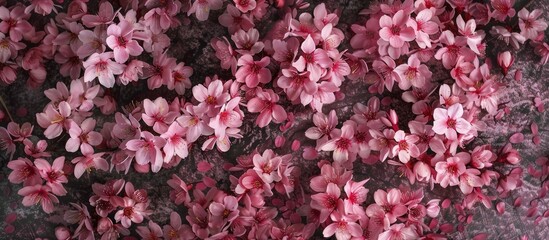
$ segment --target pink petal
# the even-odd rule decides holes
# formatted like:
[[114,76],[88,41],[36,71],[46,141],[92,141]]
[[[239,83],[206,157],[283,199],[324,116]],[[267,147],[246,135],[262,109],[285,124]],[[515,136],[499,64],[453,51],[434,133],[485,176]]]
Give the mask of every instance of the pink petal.
[[210,163],[206,161],[202,161],[197,164],[197,170],[201,172],[208,172],[212,167]]
[[524,141],[524,135],[521,133],[516,133],[512,135],[509,139],[510,142],[514,144],[521,143]]
[[500,215],[504,213],[505,211],[505,203],[503,202],[498,202],[500,203],[496,204],[496,208],[498,212]]

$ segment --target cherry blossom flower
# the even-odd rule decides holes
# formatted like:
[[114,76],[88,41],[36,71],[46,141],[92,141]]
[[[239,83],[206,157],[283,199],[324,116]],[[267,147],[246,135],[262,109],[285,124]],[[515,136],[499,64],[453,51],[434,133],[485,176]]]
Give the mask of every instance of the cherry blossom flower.
[[221,39],[215,38],[211,40],[211,46],[215,49],[215,53],[216,57],[220,60],[221,68],[224,69],[231,69],[232,73],[234,74],[236,73],[237,65],[236,53],[227,39],[227,38],[223,37],[223,39]]
[[523,44],[527,39],[521,34],[517,32],[512,32],[508,29],[502,26],[493,26],[490,32],[492,35],[496,35],[497,38],[504,41],[507,45],[510,44],[516,49],[520,49],[520,44]]
[[59,103],[57,111],[52,104],[47,106],[44,113],[40,113],[36,114],[37,122],[42,128],[46,128],[44,134],[48,139],[52,139],[58,137],[62,132],[64,127],[68,124],[66,120],[72,113],[70,105],[64,101]]
[[209,126],[215,130],[215,134],[218,138],[224,136],[227,128],[237,128],[241,126],[243,121],[243,115],[242,111],[237,107],[240,101],[240,97],[237,97],[230,100],[230,101],[223,105],[219,113],[214,118],[210,120]]
[[515,1],[513,0],[491,0],[490,2],[494,10],[492,13],[492,17],[497,20],[503,22],[508,17],[514,17],[516,12],[514,8],[513,8]]
[[115,16],[115,13],[112,4],[109,2],[102,2],[99,6],[99,10],[97,15],[87,14],[83,16],[82,17],[82,21],[86,27],[92,28],[93,27],[101,25],[107,25],[111,23]]
[[172,189],[171,191],[170,189],[170,199],[177,205],[184,203],[186,205],[188,205],[191,201],[190,194],[189,196],[189,191],[192,186],[187,185],[184,181],[180,179],[177,175],[173,174],[171,179],[168,180],[167,183]]
[[48,145],[46,141],[44,140],[40,140],[34,144],[31,140],[27,139],[23,140],[25,154],[26,154],[34,158],[38,158],[49,157],[52,155],[50,153],[46,151],[46,149]]
[[152,126],[154,131],[161,134],[166,132],[170,124],[174,121],[178,114],[179,113],[170,110],[167,102],[164,98],[160,97],[156,99],[155,98],[154,102],[146,98],[143,102],[143,107],[145,112],[141,115],[143,120],[148,126]]
[[214,132],[212,128],[207,125],[209,124],[201,120],[204,113],[199,111],[195,111],[196,107],[195,109],[192,105],[187,105],[184,110],[184,115],[180,116],[176,120],[181,126],[187,129],[186,135],[186,139],[188,143],[194,142],[202,135],[210,135]]
[[366,179],[359,182],[355,182],[350,180],[346,183],[343,189],[347,197],[344,202],[345,211],[349,213],[360,214],[358,213],[363,212],[363,208],[360,205],[366,201],[366,196],[369,190],[364,187],[364,184],[370,180]]
[[100,54],[94,53],[83,63],[84,69],[85,67],[84,80],[86,82],[90,82],[96,78],[98,78],[99,82],[104,86],[108,88],[113,88],[115,81],[114,75],[118,75],[123,73],[124,69],[124,65],[119,63],[114,62],[111,60],[114,55],[113,52],[105,52]]
[[375,203],[381,207],[385,213],[386,217],[388,218],[390,223],[394,223],[398,217],[399,217],[407,213],[407,208],[401,202],[402,192],[398,189],[392,189],[387,192],[381,189],[374,192],[374,197]]
[[223,104],[229,101],[230,97],[228,93],[224,91],[223,87],[223,83],[219,80],[211,81],[207,87],[201,84],[197,84],[192,88],[193,96],[196,100],[200,102],[194,109],[198,112],[205,112],[211,117],[215,116],[219,111]]
[[319,176],[316,176],[311,179],[310,184],[311,189],[317,192],[325,192],[329,183],[334,183],[339,187],[343,187],[351,180],[352,176],[352,172],[347,170],[339,165],[335,164],[333,166],[330,164],[324,164],[321,168],[321,172]]
[[435,164],[435,169],[437,173],[436,177],[436,181],[444,188],[449,185],[454,186],[459,184],[459,176],[464,173],[466,169],[465,165],[469,158],[465,158],[463,159],[459,157],[450,157],[443,161],[439,162]]
[[466,119],[462,118],[463,114],[463,106],[458,103],[451,106],[447,109],[439,108],[435,109],[434,114],[434,118],[433,131],[438,134],[443,134],[447,137],[451,139],[456,139],[457,133],[466,134],[471,129],[471,125]]
[[519,22],[519,27],[521,31],[521,35],[528,39],[535,39],[538,35],[539,32],[543,32],[547,29],[548,25],[545,21],[537,19],[542,13],[541,9],[536,9],[531,12],[524,8],[518,12]]
[[32,32],[34,32],[33,27],[27,20],[30,14],[25,14],[22,5],[18,5],[10,10],[4,6],[0,6],[0,20],[2,20],[0,23],[0,32],[8,34],[11,40],[15,42],[18,42],[22,40],[24,36]]
[[422,64],[415,54],[412,54],[408,59],[408,64],[401,64],[393,70],[399,74],[399,88],[403,90],[408,90],[412,86],[417,88],[421,88],[425,86],[426,82],[430,81],[432,73],[426,65]]
[[28,138],[31,137],[34,126],[27,122],[23,123],[21,126],[18,124],[14,122],[9,122],[7,128],[8,133],[14,138],[13,141],[20,142],[18,141],[23,141]]
[[84,155],[88,155],[93,154],[94,151],[92,146],[96,146],[100,144],[103,139],[101,134],[92,130],[95,128],[96,121],[92,118],[88,118],[83,121],[79,126],[74,122],[70,122],[69,134],[71,138],[67,142],[65,147],[67,151],[72,152],[76,152],[79,148]]
[[94,153],[96,154],[92,154],[74,158],[71,162],[74,164],[76,164],[74,170],[74,174],[76,178],[80,178],[83,174],[84,172],[88,171],[88,172],[93,168],[99,169],[104,171],[108,171],[109,167],[109,165],[107,161],[103,158],[101,157],[105,154],[103,153]]
[[353,160],[356,156],[358,149],[356,144],[353,140],[354,135],[356,127],[355,125],[348,122],[345,122],[338,135],[335,136],[330,140],[325,143],[321,146],[319,146],[319,149],[325,151],[334,151],[333,158],[335,162],[343,163],[349,160]]
[[393,224],[395,225],[391,225],[390,229],[380,234],[378,239],[381,240],[388,240],[407,239],[415,239],[419,236],[417,234],[411,227],[407,227],[403,224]]
[[39,174],[39,170],[35,166],[29,159],[25,158],[19,158],[19,159],[8,162],[7,165],[8,168],[12,169],[12,171],[8,177],[8,180],[12,183],[23,183],[24,186],[31,186],[43,183]]
[[445,30],[441,35],[439,39],[441,43],[445,44],[445,47],[441,48],[436,52],[435,57],[438,60],[442,60],[443,65],[447,69],[452,69],[457,62],[459,56],[463,56],[465,59],[465,61],[472,61],[474,57],[474,52],[470,49],[464,46],[468,43],[467,42],[466,38],[456,37],[454,35],[451,31]]
[[414,144],[419,141],[419,137],[414,135],[406,135],[405,131],[400,130],[395,133],[394,137],[396,144],[392,149],[393,155],[398,156],[400,161],[403,163],[407,163],[410,159],[410,157],[418,157],[420,154],[419,148]]
[[291,65],[301,72],[303,72],[306,68],[310,73],[310,77],[312,81],[318,81],[325,73],[325,69],[331,67],[332,61],[329,57],[326,51],[320,48],[316,48],[315,42],[309,34],[303,43],[302,42],[301,49],[303,52],[299,58]]
[[265,183],[269,184],[275,181],[279,181],[283,178],[280,174],[279,169],[282,159],[276,156],[272,150],[269,149],[264,151],[263,155],[256,154],[253,156],[253,160],[254,168],[253,168],[262,179]]
[[[124,196],[122,205],[120,207],[122,208],[115,213],[114,218],[117,222],[121,222],[122,226],[128,228],[131,226],[132,222],[137,223],[141,223],[146,216],[148,215],[146,211],[146,205],[143,203],[137,203],[132,199]],[[161,229],[159,238],[162,234]]]
[[238,8],[231,4],[228,4],[226,8],[226,12],[219,16],[218,20],[221,25],[227,27],[230,34],[234,34],[236,32],[241,29],[247,31],[255,26],[253,22],[248,15],[242,13]]
[[239,58],[237,64],[240,68],[237,71],[235,75],[237,82],[245,83],[249,88],[254,88],[260,83],[268,83],[271,81],[272,77],[270,70],[266,67],[270,62],[270,57],[264,57],[259,61],[255,61],[251,55],[247,54]]
[[49,213],[53,213],[54,209],[53,203],[60,203],[57,197],[51,193],[51,188],[46,185],[36,184],[38,185],[27,186],[19,190],[18,193],[19,195],[24,196],[22,203],[26,207],[34,205],[40,203],[44,212]]
[[415,40],[420,48],[430,48],[432,45],[432,41],[429,36],[437,33],[439,29],[438,25],[433,21],[433,17],[435,13],[432,9],[426,8],[417,13],[416,18],[415,16],[415,21],[407,21],[406,25],[412,27],[415,32],[416,32],[416,36]]
[[164,238],[168,240],[183,239],[187,240],[194,239],[194,234],[189,226],[185,224],[182,224],[181,218],[178,213],[177,214],[175,211],[170,213],[170,221],[168,225],[164,225],[163,228]]
[[208,19],[209,14],[210,10],[216,10],[220,9],[223,5],[223,1],[219,0],[195,0],[187,13],[188,17],[189,16],[194,13],[195,13],[196,17],[199,21],[204,21]]
[[208,209],[211,214],[210,222],[213,226],[217,225],[219,226],[227,222],[231,222],[235,220],[239,215],[238,204],[238,199],[233,196],[225,196],[222,200],[222,202],[213,202],[209,205]]
[[166,140],[158,136],[155,136],[149,132],[144,131],[140,134],[143,139],[132,139],[126,143],[126,147],[128,150],[135,151],[135,158],[137,163],[141,165],[148,164],[150,161],[153,172],[158,172],[161,168],[164,161],[162,156],[162,152],[160,149],[166,144]]
[[150,220],[148,224],[148,226],[138,226],[136,231],[142,239],[151,240],[158,239],[162,238],[163,234],[162,228],[156,223],[151,220]]
[[43,16],[45,16],[49,14],[53,11],[57,13],[57,11],[54,7],[54,4],[52,0],[32,0],[30,5],[25,8],[25,13],[27,14],[34,10],[34,12]]
[[166,143],[163,148],[163,152],[165,153],[164,162],[170,162],[172,157],[176,155],[182,158],[186,158],[188,155],[188,149],[187,142],[183,138],[185,135],[185,131],[177,122],[173,122],[165,133],[163,133],[160,137],[166,139]]
[[184,63],[178,63],[176,67],[173,69],[172,73],[172,77],[167,83],[167,88],[170,90],[175,90],[179,95],[183,95],[185,93],[185,89],[187,89],[191,88],[192,84],[191,83],[190,78],[193,74],[193,70],[191,67],[187,66],[186,67]]
[[333,222],[331,224],[324,228],[323,233],[324,238],[328,238],[335,234],[336,239],[351,239],[351,237],[358,237],[362,236],[363,231],[359,224],[355,222],[358,217],[351,216],[353,215],[344,214],[339,211],[335,211],[330,217]]
[[0,149],[2,149],[6,154],[10,154],[10,161],[13,157],[14,152],[15,154],[16,147],[15,143],[11,137],[9,133],[5,128],[1,127],[0,128]]
[[34,163],[39,172],[41,177],[46,181],[46,185],[50,187],[53,194],[60,196],[64,196],[67,192],[65,188],[64,188],[62,184],[69,182],[63,171],[64,162],[66,157],[59,157],[54,160],[52,165],[47,161],[43,159],[35,159]]
[[166,52],[162,53],[161,52],[153,53],[153,62],[152,66],[148,68],[149,73],[144,75],[149,78],[147,81],[147,85],[150,90],[156,89],[169,82],[173,80],[172,70],[176,67],[177,63],[175,58],[169,57]]
[[238,49],[234,51],[244,55],[248,54],[252,56],[262,51],[264,47],[264,43],[259,41],[259,32],[256,28],[251,28],[246,32],[243,30],[239,30],[234,34],[231,37],[235,44]]
[[404,42],[408,42],[414,40],[416,35],[413,28],[405,26],[408,18],[404,11],[400,10],[395,14],[392,18],[386,15],[382,16],[379,21],[381,29],[379,32],[380,38],[390,43],[391,46],[395,48],[399,48],[403,46]]
[[133,25],[129,22],[124,20],[117,25],[111,24],[107,29],[107,34],[109,35],[106,39],[107,44],[113,51],[114,58],[117,63],[124,63],[128,60],[129,56],[139,56],[143,52],[143,48],[139,45],[137,41],[133,40]]
[[260,127],[264,127],[268,125],[274,118],[274,123],[280,123],[286,120],[287,116],[286,112],[282,106],[277,104],[279,97],[274,91],[269,89],[264,92],[260,87],[256,91],[256,96],[248,101],[247,106],[249,112],[255,113],[259,112],[260,114],[256,120],[256,124]]
[[18,53],[18,51],[25,48],[26,46],[24,43],[18,42],[13,41],[3,33],[0,32],[0,63],[4,63],[13,58],[17,57]]
[[292,67],[288,69],[282,69],[282,75],[277,80],[277,85],[282,88],[283,88],[286,94],[291,101],[298,101],[305,105],[312,101],[313,94],[315,94],[318,89],[317,83],[313,81],[309,78],[309,72],[300,73],[294,68]]
[[327,188],[325,193],[321,193],[315,194],[311,196],[311,207],[316,210],[320,211],[319,222],[325,222],[332,212],[337,209],[339,205],[343,205],[343,200],[340,199],[341,192],[339,188],[336,184],[332,183],[328,183]]

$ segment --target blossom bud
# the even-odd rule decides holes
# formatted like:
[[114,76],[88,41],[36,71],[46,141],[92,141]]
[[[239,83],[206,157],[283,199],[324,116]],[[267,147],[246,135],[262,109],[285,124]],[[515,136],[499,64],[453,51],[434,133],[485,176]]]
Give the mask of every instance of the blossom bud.
[[499,65],[502,69],[504,75],[507,75],[508,71],[510,67],[513,63],[514,62],[514,58],[509,51],[505,51],[505,52],[499,54],[497,58],[497,59]]
[[65,240],[70,239],[71,235],[71,234],[68,228],[64,226],[60,226],[55,229],[55,233],[56,239],[61,240]]

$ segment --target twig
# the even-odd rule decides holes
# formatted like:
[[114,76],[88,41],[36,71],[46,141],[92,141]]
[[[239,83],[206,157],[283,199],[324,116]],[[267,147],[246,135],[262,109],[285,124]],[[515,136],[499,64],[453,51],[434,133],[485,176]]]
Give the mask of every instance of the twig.
[[5,110],[8,116],[11,121],[11,122],[15,122],[14,121],[4,101],[1,95],[0,98],[0,102]]

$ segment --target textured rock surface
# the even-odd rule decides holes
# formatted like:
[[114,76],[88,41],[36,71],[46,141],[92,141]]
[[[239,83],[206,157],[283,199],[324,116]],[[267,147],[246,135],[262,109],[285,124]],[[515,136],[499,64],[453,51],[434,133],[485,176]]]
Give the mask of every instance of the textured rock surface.
[[[235,156],[250,153],[255,149],[261,150],[274,146],[274,138],[280,134],[277,125],[271,125],[265,129],[260,129],[252,125],[255,115],[247,114],[247,125],[242,127],[243,139],[235,141],[228,153],[213,151],[202,152],[198,146],[193,146],[188,158],[183,160],[178,167],[163,170],[157,174],[138,174],[132,171],[127,175],[94,171],[78,180],[72,178],[66,187],[69,192],[69,196],[59,197],[62,204],[57,212],[47,216],[38,206],[26,208],[21,205],[21,197],[16,193],[22,186],[10,184],[7,179],[10,170],[6,168],[7,159],[2,159],[0,179],[0,220],[4,220],[9,213],[16,213],[15,232],[8,234],[4,232],[5,222],[0,223],[0,239],[32,239],[38,237],[53,238],[53,229],[63,222],[61,212],[68,207],[68,203],[79,200],[85,204],[90,196],[92,183],[122,178],[133,183],[138,188],[146,188],[151,199],[152,219],[161,225],[167,222],[171,209],[181,212],[186,210],[171,203],[168,199],[169,188],[165,182],[176,172],[187,183],[199,182],[204,174],[217,180],[220,188],[228,187],[228,173],[221,168],[225,162],[235,163]],[[517,54],[517,59],[508,76],[501,80],[507,87],[501,100],[511,109],[511,113],[499,121],[485,117],[489,127],[476,142],[489,143],[500,148],[514,132],[523,132],[526,138],[524,143],[515,145],[523,157],[521,165],[525,170],[538,156],[549,154],[549,137],[544,133],[549,129],[548,112],[537,112],[533,104],[534,97],[539,97],[545,102],[549,101],[549,68],[538,64],[539,57],[535,56],[531,47],[527,46]],[[503,200],[506,204],[504,215],[498,215],[494,208],[487,209],[479,205],[469,213],[474,214],[472,223],[467,225],[464,232],[449,235],[453,239],[469,239],[481,232],[488,233],[489,239],[515,239],[526,234],[532,239],[549,239],[549,219],[543,219],[535,226],[534,219],[549,208],[549,198],[540,199],[540,207],[536,216],[527,218],[526,213],[530,199],[534,198],[539,187],[539,180],[533,179],[526,172],[522,188]],[[192,16],[190,23],[168,33],[172,42],[168,54],[194,68],[193,83],[201,83],[205,76],[219,75],[224,79],[230,78],[230,73],[219,68],[218,62],[209,43],[210,38],[227,35],[226,30],[216,22],[221,11],[215,11],[207,22],[198,22]],[[40,112],[48,101],[42,90],[53,87],[58,80],[68,83],[68,79],[56,75],[57,65],[51,64],[48,70],[48,79],[42,87],[30,90],[24,86],[25,75],[20,76],[16,83],[7,87],[0,87],[0,94],[5,100],[12,115],[24,108],[28,111],[26,115],[16,117],[21,122],[35,122],[35,113]],[[303,169],[302,182],[306,185],[310,176],[319,172],[316,162],[301,159],[301,151],[291,152],[289,147],[292,139],[302,140],[302,146],[314,144],[304,138],[304,131],[311,126],[311,110],[299,107],[292,107],[297,113],[295,126],[283,135],[288,139],[285,146],[276,150],[280,154],[293,154],[295,163]],[[408,181],[392,166],[385,163],[379,163],[372,166],[356,162],[355,179],[372,178],[366,186],[371,193],[379,187],[409,185]],[[136,85],[115,89],[110,93],[121,106],[146,98],[164,97],[171,100],[175,95],[164,87],[154,92],[146,91],[146,82],[142,81]],[[343,87],[346,99],[327,106],[324,111],[336,108],[340,120],[350,116],[354,103],[365,102],[370,97],[364,84],[346,81]],[[342,8],[342,17],[339,28],[350,32],[349,26],[359,19],[357,13],[367,5],[366,1],[356,0],[340,1],[330,0],[326,2],[329,9]],[[459,189],[436,189],[428,191],[428,186],[416,185],[410,188],[425,187],[427,198],[450,198],[458,202],[462,195],[458,193]],[[64,152],[66,137],[50,142],[49,150],[55,156],[65,155],[69,161],[75,156]],[[530,140],[532,136],[529,126],[534,121],[540,126],[542,142],[537,146]],[[214,168],[206,174],[196,171],[196,163],[207,160]],[[454,224],[458,223],[454,212],[443,209],[444,218],[440,221]],[[540,8],[549,13],[549,0],[538,0],[528,8]],[[515,69],[522,69],[524,77],[520,83],[511,79]],[[263,22],[258,28],[264,33],[275,20]],[[523,197],[523,207],[514,208],[513,203],[517,197]],[[272,11],[270,20],[280,18],[279,13]],[[41,135],[41,127],[35,126],[34,135]],[[111,121],[112,115],[100,120]],[[395,99],[393,106],[403,104]],[[4,119],[0,126],[8,124]],[[322,1],[312,1],[314,5]],[[188,91],[184,97],[190,98]]]

